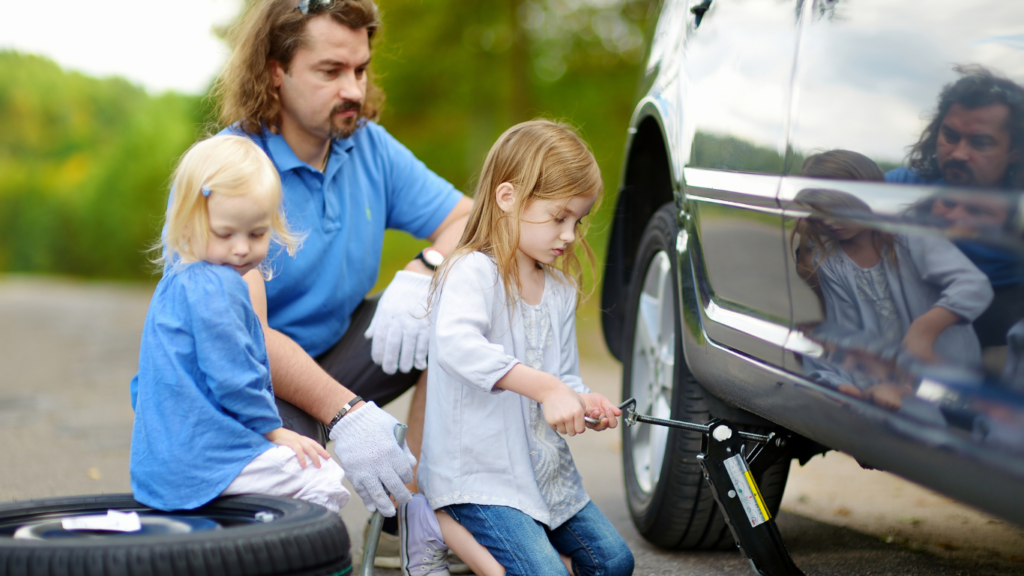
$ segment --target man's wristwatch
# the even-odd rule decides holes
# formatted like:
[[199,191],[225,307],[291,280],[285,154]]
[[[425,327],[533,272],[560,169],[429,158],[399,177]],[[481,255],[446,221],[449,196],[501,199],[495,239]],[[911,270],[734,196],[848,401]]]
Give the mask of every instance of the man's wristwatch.
[[427,267],[433,271],[437,269],[444,261],[445,257],[443,253],[432,247],[424,248],[420,253],[417,254],[416,258],[423,262]]

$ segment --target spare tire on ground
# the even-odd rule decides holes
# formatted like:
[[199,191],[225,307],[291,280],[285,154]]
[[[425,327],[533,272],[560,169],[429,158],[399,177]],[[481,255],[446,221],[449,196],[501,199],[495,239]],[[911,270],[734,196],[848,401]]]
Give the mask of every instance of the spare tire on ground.
[[[183,575],[208,576],[290,575],[305,576],[342,576],[351,573],[350,540],[341,517],[320,506],[293,499],[254,495],[220,498],[196,510],[163,512],[139,504],[129,494],[65,497],[0,504],[0,576],[174,576]],[[61,520],[68,517],[106,514],[108,510],[139,513],[142,529],[133,533],[92,530],[63,530]]]

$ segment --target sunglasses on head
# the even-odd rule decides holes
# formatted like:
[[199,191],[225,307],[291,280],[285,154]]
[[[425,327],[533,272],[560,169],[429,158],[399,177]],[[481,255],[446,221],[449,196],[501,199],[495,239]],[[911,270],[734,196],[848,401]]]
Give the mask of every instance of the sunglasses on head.
[[324,11],[328,10],[333,7],[335,0],[300,0],[295,8],[298,10],[305,16],[307,16],[311,13],[315,14]]

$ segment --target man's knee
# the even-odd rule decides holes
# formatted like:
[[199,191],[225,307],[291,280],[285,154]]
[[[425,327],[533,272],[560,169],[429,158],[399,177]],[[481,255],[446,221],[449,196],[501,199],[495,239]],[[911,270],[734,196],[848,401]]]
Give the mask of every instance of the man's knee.
[[282,420],[282,426],[287,429],[303,435],[313,439],[325,447],[329,438],[328,438],[325,426],[317,420],[292,404],[279,398],[275,398],[279,414]]

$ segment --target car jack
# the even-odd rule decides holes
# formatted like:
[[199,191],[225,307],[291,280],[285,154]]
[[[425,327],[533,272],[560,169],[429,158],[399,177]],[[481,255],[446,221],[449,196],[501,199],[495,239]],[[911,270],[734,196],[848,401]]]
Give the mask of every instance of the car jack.
[[[699,432],[703,434],[702,453],[698,455],[706,479],[740,550],[748,558],[755,573],[761,576],[803,576],[803,572],[795,565],[786,548],[775,522],[762,498],[755,479],[781,458],[789,456],[793,437],[787,433],[771,433],[764,435],[739,430],[726,420],[714,419],[704,424],[662,419],[636,413],[636,400],[631,398],[619,405],[626,426],[643,423]],[[753,449],[747,450],[748,440],[756,443]]]

